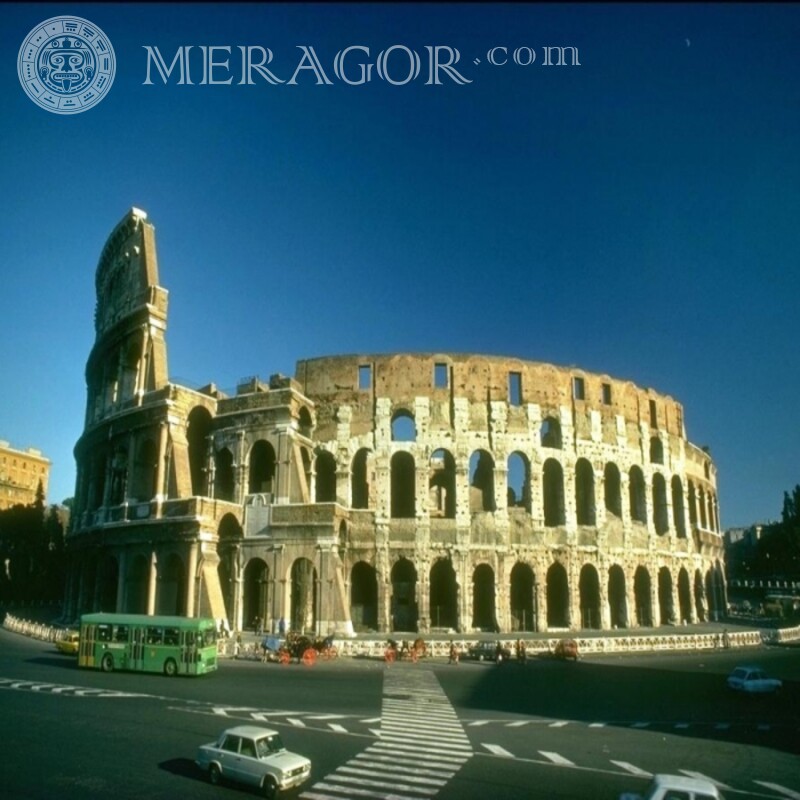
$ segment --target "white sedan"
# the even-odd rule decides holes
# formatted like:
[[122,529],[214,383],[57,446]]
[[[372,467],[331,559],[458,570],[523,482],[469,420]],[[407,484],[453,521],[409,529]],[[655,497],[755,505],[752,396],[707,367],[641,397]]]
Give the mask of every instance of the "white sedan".
[[309,778],[311,769],[310,759],[286,750],[278,732],[257,726],[243,725],[224,730],[216,741],[200,746],[195,763],[208,774],[211,783],[218,784],[223,778],[257,788],[268,798],[276,797],[279,792],[298,786]]
[[632,793],[625,793],[620,796],[620,800],[724,800],[716,785],[705,779],[685,777],[680,775],[659,774],[654,776],[644,795]]
[[728,688],[750,694],[778,692],[782,687],[782,681],[767,676],[763,669],[755,666],[740,666],[735,669],[727,679]]

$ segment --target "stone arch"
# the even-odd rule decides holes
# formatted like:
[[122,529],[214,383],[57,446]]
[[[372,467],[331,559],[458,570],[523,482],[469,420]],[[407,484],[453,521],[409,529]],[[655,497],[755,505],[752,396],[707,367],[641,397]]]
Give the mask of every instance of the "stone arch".
[[547,614],[547,622],[548,628],[569,628],[569,587],[566,569],[560,562],[554,562],[548,570],[546,580]]
[[417,572],[411,561],[402,556],[392,567],[390,579],[392,586],[391,609],[391,626],[393,631],[416,631],[418,624],[418,611],[416,597]]
[[535,602],[536,585],[534,572],[530,566],[521,562],[517,562],[512,569],[510,575],[510,590],[511,622],[512,630],[521,631],[536,631]]
[[494,460],[490,453],[481,449],[473,452],[470,458],[469,465],[470,491],[470,512],[476,512],[483,511],[492,512],[496,511],[494,484]]
[[454,519],[456,514],[456,474],[455,459],[447,449],[439,448],[431,454],[429,467],[430,471],[429,487],[430,499],[430,513],[431,517]]
[[212,417],[209,411],[203,406],[197,406],[192,409],[187,418],[187,434],[188,452],[191,483],[191,489],[193,496],[205,496],[208,492],[206,472],[207,444],[207,438],[210,434]]
[[226,447],[217,451],[215,458],[215,497],[220,500],[227,501],[233,501],[235,488],[234,469],[234,461],[232,452]]
[[689,575],[685,567],[681,567],[678,576],[678,594],[680,618],[680,622],[685,624],[692,620],[692,605],[691,589]]
[[651,627],[653,623],[651,589],[651,580],[649,572],[646,567],[641,565],[637,567],[634,576],[634,590],[636,621],[640,627]]
[[530,484],[530,462],[526,455],[518,451],[514,451],[509,456],[507,460],[508,490],[508,507],[518,507],[523,508],[530,513],[531,509]]
[[351,500],[352,508],[357,509],[367,509],[369,506],[369,486],[367,466],[368,458],[371,451],[367,448],[361,448],[356,453],[352,461],[351,476]]
[[496,608],[495,576],[494,571],[489,564],[484,563],[476,566],[473,572],[473,612],[472,627],[485,631],[498,631]]
[[112,612],[117,611],[116,605],[117,601],[117,593],[119,577],[119,564],[117,558],[107,552],[100,563],[98,570],[98,575],[97,594],[99,602],[99,611]]
[[125,499],[126,486],[128,481],[128,450],[123,444],[115,446],[111,460],[111,483],[109,497],[109,503],[112,507],[123,503]]
[[645,483],[643,472],[638,466],[634,465],[630,470],[629,475],[629,491],[630,511],[631,519],[634,521],[647,524],[647,513]]
[[414,458],[409,452],[400,451],[393,454],[391,461],[391,518],[414,518],[416,514],[415,488],[416,472]]
[[674,475],[671,481],[671,487],[673,514],[673,522],[678,538],[686,538],[687,534],[685,520],[685,515],[683,489],[681,478],[677,475]]
[[564,485],[563,469],[561,465],[555,458],[548,458],[543,465],[543,492],[544,524],[549,528],[565,524]]
[[658,571],[658,591],[660,615],[660,619],[659,624],[663,626],[671,623],[675,620],[673,604],[673,580],[670,570],[665,566]]
[[263,438],[255,442],[250,450],[248,476],[248,494],[263,493],[272,493],[276,468],[276,453],[271,443]]
[[561,426],[559,420],[553,416],[548,416],[542,422],[540,430],[540,440],[541,446],[554,449],[562,449],[562,439]]
[[403,408],[399,408],[394,411],[391,420],[391,440],[397,442],[412,442],[416,441],[416,427],[413,413],[407,409]]
[[599,577],[596,568],[591,564],[585,564],[581,570],[579,580],[579,590],[581,621],[581,627],[588,629],[600,629],[601,625]]
[[688,483],[688,495],[689,515],[690,525],[694,528],[697,524],[697,514],[696,493],[693,481],[689,480]]
[[336,460],[332,453],[326,450],[319,450],[317,453],[315,467],[316,476],[315,491],[315,500],[317,503],[336,502]]
[[364,561],[359,561],[353,567],[351,571],[350,590],[350,609],[351,619],[356,631],[375,630],[378,626],[378,592],[377,573],[373,566]]
[[608,599],[610,615],[610,624],[613,629],[622,628],[626,628],[628,624],[626,581],[624,571],[619,564],[614,564],[609,568],[608,579]]
[[218,538],[217,551],[219,560],[217,570],[227,618],[229,622],[233,619],[234,601],[234,594],[239,566],[238,561],[243,532],[238,520],[233,514],[227,513],[221,519],[218,526]]
[[141,501],[150,501],[157,493],[157,465],[158,457],[156,443],[150,438],[145,438],[137,447],[131,486],[128,494],[129,498]]
[[703,529],[707,529],[706,501],[704,488],[700,486],[698,493],[698,500],[700,523],[700,527]]
[[431,623],[432,627],[454,629],[458,627],[458,588],[455,571],[450,558],[440,558],[435,561],[430,572],[430,607]]
[[652,491],[654,523],[657,534],[662,535],[666,533],[669,529],[669,515],[668,511],[666,483],[664,476],[660,473],[656,472],[653,476],[652,481]]
[[664,452],[662,440],[657,436],[653,436],[650,440],[650,463],[662,465],[664,462]]
[[703,576],[701,569],[695,570],[694,587],[694,598],[698,622],[707,622]]
[[187,584],[186,570],[183,561],[178,554],[173,552],[166,557],[159,570],[159,579],[157,595],[157,613],[164,615],[176,615],[181,616],[185,614],[185,604]]
[[604,499],[606,511],[621,519],[622,515],[621,478],[619,469],[616,464],[612,462],[608,462],[605,466],[604,471]]
[[304,406],[301,406],[298,413],[298,431],[300,435],[306,438],[310,438],[313,430],[313,423],[311,414],[308,408]]
[[258,632],[259,625],[264,630],[264,626],[270,615],[270,571],[266,562],[258,557],[249,559],[245,567],[243,577],[243,594],[242,598],[243,610],[243,626],[252,626]]
[[292,630],[300,632],[313,631],[316,625],[317,593],[317,572],[312,562],[307,558],[301,557],[294,561],[291,568],[290,618]]
[[147,613],[147,599],[149,579],[149,560],[141,553],[134,556],[127,565],[125,584],[125,613],[137,613],[142,614]]
[[596,524],[594,473],[593,467],[587,459],[581,458],[576,462],[575,481],[575,492],[577,524],[592,526]]

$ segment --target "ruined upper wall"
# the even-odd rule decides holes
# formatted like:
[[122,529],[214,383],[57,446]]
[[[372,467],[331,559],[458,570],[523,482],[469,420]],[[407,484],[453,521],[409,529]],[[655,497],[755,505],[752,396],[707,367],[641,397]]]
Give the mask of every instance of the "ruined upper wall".
[[[415,397],[427,397],[441,401],[462,397],[471,403],[504,402],[512,406],[539,405],[544,416],[571,405],[578,409],[595,409],[603,416],[620,416],[633,423],[646,422],[650,427],[685,439],[682,405],[670,397],[626,381],[572,367],[565,367],[513,358],[472,354],[422,354],[348,355],[326,357],[297,361],[295,376],[305,395],[313,400],[320,409],[345,404],[357,409],[356,416],[372,414],[374,398],[390,398],[394,408],[411,407]],[[369,371],[369,383],[365,387],[365,369]]]

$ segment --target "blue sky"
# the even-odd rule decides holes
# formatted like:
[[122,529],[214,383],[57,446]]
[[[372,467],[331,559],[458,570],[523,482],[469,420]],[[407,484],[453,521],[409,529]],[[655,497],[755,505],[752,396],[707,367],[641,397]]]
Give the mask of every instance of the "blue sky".
[[[131,205],[144,209],[156,226],[161,282],[170,292],[168,363],[173,380],[231,388],[244,376],[293,373],[296,359],[335,353],[410,351],[499,353],[602,372],[669,394],[683,403],[689,440],[709,447],[718,467],[722,523],[726,528],[779,517],[783,492],[800,482],[797,336],[800,236],[800,5],[527,5],[521,4],[145,5],[3,5],[0,137],[0,201],[5,222],[1,239],[0,439],[40,449],[53,461],[49,502],[74,494],[73,446],[82,429],[85,406],[84,366],[93,341],[94,273],[105,238]],[[61,116],[39,109],[20,88],[16,62],[21,42],[38,22],[69,13],[100,25],[114,46],[118,66],[113,86],[101,103],[81,114]],[[287,82],[303,59],[300,46],[312,47],[332,84],[317,85],[313,72],[302,70],[295,85],[241,85],[234,57],[231,85],[178,86],[174,78],[144,86],[148,44],[170,61],[179,46],[250,46],[272,49],[274,73]],[[373,64],[381,51],[398,44],[421,55],[421,77],[401,86],[380,79],[350,87],[334,75],[334,55],[352,45],[368,46]],[[459,49],[458,69],[471,84],[426,85],[428,45]],[[530,47],[538,56],[531,66],[487,64],[492,47]],[[578,47],[580,66],[543,66],[544,46]],[[404,51],[394,49],[388,75],[400,81]]]

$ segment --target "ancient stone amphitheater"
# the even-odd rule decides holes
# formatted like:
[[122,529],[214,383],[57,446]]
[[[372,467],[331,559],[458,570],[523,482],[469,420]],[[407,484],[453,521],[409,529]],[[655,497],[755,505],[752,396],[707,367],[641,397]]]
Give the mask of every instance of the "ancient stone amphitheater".
[[86,368],[88,398],[85,428],[75,448],[78,471],[72,529],[67,540],[71,567],[66,606],[73,617],[90,609],[215,616],[237,630],[255,623],[274,630],[279,623],[320,633],[362,631],[539,631],[649,627],[707,620],[724,608],[725,590],[715,467],[707,451],[686,440],[682,406],[670,397],[603,374],[506,357],[447,353],[335,356],[299,361],[293,377],[248,378],[227,394],[212,384],[194,389],[169,381],[166,344],[167,292],[159,285],[154,229],[143,212],[132,209],[112,232],[97,266],[96,338]]

